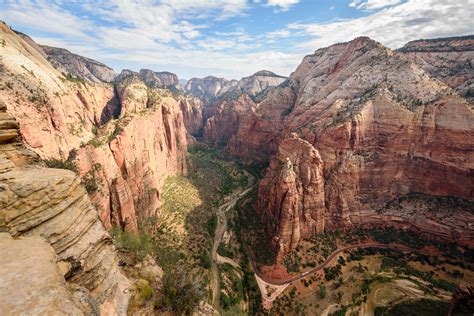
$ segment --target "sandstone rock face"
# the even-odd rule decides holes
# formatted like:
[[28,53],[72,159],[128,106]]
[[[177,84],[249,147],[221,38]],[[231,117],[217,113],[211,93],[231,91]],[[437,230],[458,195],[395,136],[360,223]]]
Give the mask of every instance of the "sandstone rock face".
[[[261,183],[259,211],[267,224],[272,238],[276,236],[284,252],[295,246],[293,241],[312,232],[301,218],[296,225],[294,216],[280,217],[281,209],[294,209],[277,205],[284,192],[295,192],[293,182],[298,182],[298,175],[275,167],[275,161],[280,162],[287,158],[278,158],[281,146],[285,149],[287,140],[295,131],[299,138],[311,144],[321,157],[324,192],[324,229],[340,229],[372,223],[378,225],[387,221],[397,225],[410,221],[416,229],[437,232],[441,236],[464,241],[472,240],[472,229],[450,215],[450,220],[437,218],[424,212],[418,215],[400,213],[389,215],[376,212],[389,201],[413,192],[419,192],[433,196],[452,196],[473,201],[474,157],[474,116],[472,103],[457,94],[447,85],[433,77],[417,65],[370,39],[362,37],[355,40],[321,49],[305,58],[286,83],[268,92],[261,102],[250,106],[251,110],[239,118],[237,132],[231,136],[226,148],[228,152],[248,161],[272,161],[266,177]],[[228,116],[215,113],[212,126],[223,126]],[[294,141],[296,153],[302,151],[305,146]],[[472,223],[473,214],[468,212],[461,216]],[[228,138],[227,130],[222,129],[224,136]],[[293,197],[291,204],[298,200]]]
[[180,83],[177,75],[169,72],[155,72],[151,70],[145,69],[141,69],[138,74],[138,77],[150,87],[155,88],[174,88],[178,90],[184,90]]
[[0,299],[0,304],[3,314],[10,315],[21,315],[32,314],[37,315],[56,314],[85,315],[86,311],[81,310],[70,291],[57,264],[57,256],[53,249],[41,237],[29,237],[15,240],[8,234],[0,232],[0,248],[2,252],[0,259]]
[[206,101],[210,101],[223,94],[227,92],[238,84],[238,80],[229,80],[222,78],[218,78],[213,76],[209,76],[204,78],[193,78],[188,81],[183,89],[190,94],[198,97]]
[[147,69],[141,69],[138,73],[130,70],[124,70],[117,76],[116,81],[121,82],[129,78],[136,78],[149,88],[168,88],[173,89],[177,91],[182,91],[183,89],[176,74],[168,72],[155,72],[151,70]]
[[[236,101],[236,108],[238,108],[240,101],[238,101],[239,97],[244,93],[254,99],[265,92],[267,92],[273,87],[277,86],[286,80],[286,77],[279,76],[269,71],[260,71],[250,76],[244,77],[240,81],[234,80],[228,80],[211,76],[206,77],[201,79],[197,78],[193,78],[188,81],[184,88],[186,92],[200,98],[203,103],[203,118],[205,122],[214,115],[221,116],[223,108],[232,108],[227,103],[232,101]],[[215,138],[209,141],[215,141]]]
[[113,82],[116,76],[116,74],[113,69],[97,61],[78,55],[72,53],[65,49],[43,45],[40,46],[46,55],[49,62],[61,73],[68,74],[77,78],[91,82],[99,83],[100,82]]
[[252,100],[246,95],[242,95],[236,100],[228,100],[224,101],[218,105],[213,116],[207,119],[204,129],[204,139],[215,144],[226,144],[229,140],[238,130],[240,124],[240,120],[244,118],[245,116],[250,115],[253,110],[254,104]]
[[239,82],[236,88],[242,92],[246,93],[253,97],[257,95],[270,87],[274,87],[279,85],[284,82],[288,78],[281,76],[277,75],[270,71],[262,70],[250,76],[242,78]]
[[[148,80],[144,82],[137,73],[124,71],[115,81],[115,88],[107,84],[80,83],[66,80],[44,57],[34,46],[34,42],[18,35],[5,25],[1,23],[0,30],[6,42],[0,49],[3,58],[0,65],[5,71],[0,71],[0,100],[6,104],[8,111],[19,123],[21,136],[27,146],[43,158],[69,159],[77,163],[89,193],[107,229],[113,224],[136,232],[139,215],[150,216],[156,213],[159,203],[161,186],[166,176],[186,172],[187,141],[192,139],[189,134],[198,135],[202,129],[202,108],[199,100],[178,95],[168,90],[152,87],[156,73],[141,72]],[[17,131],[6,127],[0,137],[6,140],[16,137]],[[13,123],[7,119],[2,124],[8,127]]]
[[265,178],[260,182],[257,209],[264,220],[273,219],[268,226],[279,253],[283,254],[295,249],[301,239],[309,236],[313,233],[322,233],[324,229],[325,201],[323,163],[318,151],[308,142],[303,140],[293,134],[281,142],[277,153],[272,159]]
[[0,65],[0,99],[7,105],[9,113],[15,117],[20,126],[20,131],[27,147],[32,149],[43,157],[67,158],[72,149],[80,147],[81,143],[86,143],[94,136],[93,129],[102,123],[104,107],[114,96],[113,88],[109,85],[101,84],[83,84],[66,80],[44,57],[34,46],[30,45],[31,39],[27,41],[15,33],[5,24],[0,24],[0,33],[5,41],[5,46],[0,46],[0,54],[2,58]]
[[402,48],[398,50],[403,56],[418,65],[424,70],[432,76],[442,81],[457,91],[473,103],[474,103],[474,36],[456,37],[443,39],[425,40],[411,41]]
[[[79,177],[69,170],[43,168],[37,164],[38,158],[19,143],[16,137],[0,145],[0,230],[8,233],[15,238],[40,236],[50,244],[56,253],[65,278],[79,287],[80,296],[97,305],[97,309],[106,314],[126,314],[129,297],[127,290],[130,284],[118,269],[115,250],[110,237],[99,218]],[[51,282],[51,290],[43,294],[45,303],[31,302],[41,308],[51,308],[57,306],[60,310],[68,304],[68,295],[64,294],[63,284],[58,281],[57,267],[39,265],[45,270],[44,281]],[[34,260],[56,264],[47,249],[39,245]],[[41,288],[37,286],[40,281],[41,270],[30,279],[33,297],[24,297],[25,300],[34,300]],[[27,269],[29,264],[35,264],[20,256],[18,268]],[[63,294],[65,299],[56,301],[52,306],[45,306],[48,300]],[[8,271],[13,267],[6,263],[0,265]],[[15,306],[21,305],[23,301],[12,301]],[[0,114],[5,118],[5,107],[2,107]],[[24,255],[30,257],[32,252],[30,248]],[[31,239],[34,247],[37,239]],[[2,246],[2,260],[4,257],[4,250]],[[7,117],[6,121],[11,121],[12,117]],[[23,250],[15,248],[19,253]]]
[[170,99],[168,104],[167,100],[131,117],[127,117],[114,127],[114,131],[120,130],[113,140],[107,135],[98,137],[99,145],[92,143],[79,149],[75,159],[83,176],[90,176],[99,187],[90,194],[96,207],[101,210],[101,218],[108,229],[112,224],[136,232],[138,217],[155,215],[159,204],[161,187],[167,176],[186,173],[186,155],[187,141],[183,117],[178,104],[175,99]]

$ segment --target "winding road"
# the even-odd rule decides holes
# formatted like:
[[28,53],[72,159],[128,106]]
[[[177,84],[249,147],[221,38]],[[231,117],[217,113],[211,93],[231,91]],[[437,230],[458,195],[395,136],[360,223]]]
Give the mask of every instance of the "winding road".
[[280,286],[289,284],[307,277],[315,273],[320,271],[326,267],[336,256],[343,252],[356,249],[369,248],[379,248],[392,249],[402,251],[412,252],[414,251],[419,252],[419,250],[411,248],[406,246],[400,245],[390,245],[379,243],[369,243],[365,244],[360,244],[352,245],[340,248],[331,253],[329,257],[320,265],[291,278],[283,280],[279,280],[266,277],[261,274],[258,269],[256,265],[254,256],[251,250],[248,245],[245,245],[247,253],[249,254],[250,263],[255,274],[257,276],[266,283],[270,285],[276,286]]

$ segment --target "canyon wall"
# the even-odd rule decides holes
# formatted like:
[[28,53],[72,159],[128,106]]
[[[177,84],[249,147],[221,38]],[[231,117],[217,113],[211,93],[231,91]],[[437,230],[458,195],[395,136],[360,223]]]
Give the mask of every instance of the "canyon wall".
[[[248,105],[251,110],[239,116],[235,133],[229,137],[226,129],[220,129],[228,142],[226,148],[228,152],[246,161],[270,161],[270,167],[260,185],[257,209],[277,247],[283,254],[296,247],[298,240],[321,229],[314,229],[313,221],[328,229],[343,229],[363,225],[395,225],[437,234],[441,237],[472,244],[473,228],[466,224],[474,219],[474,214],[466,208],[455,213],[447,211],[443,215],[430,213],[427,207],[413,207],[405,204],[405,208],[387,210],[386,205],[402,197],[417,193],[433,196],[443,196],[474,201],[474,116],[472,102],[400,53],[396,53],[363,36],[347,43],[338,44],[319,50],[305,58],[286,83],[268,92],[262,100]],[[311,172],[322,175],[310,195],[319,207],[305,209],[305,191],[297,188],[307,181],[307,173],[299,172],[299,152],[310,151],[308,145],[312,146],[321,158],[321,163],[315,162]],[[215,126],[224,126],[233,107],[245,108],[241,101],[224,104],[229,110],[219,111],[209,120]],[[220,135],[215,130],[211,135]]]
[[[93,82],[86,76],[66,76],[60,73],[61,67],[69,67],[71,63],[55,64],[58,69],[48,62],[46,55],[29,37],[16,33],[3,23],[0,26],[1,35],[5,42],[0,48],[2,59],[0,65],[0,98],[6,105],[10,114],[18,121],[22,138],[26,146],[45,159],[69,160],[77,164],[86,187],[107,229],[114,225],[136,232],[140,216],[153,216],[158,211],[161,186],[167,176],[186,173],[186,158],[188,141],[194,141],[192,135],[202,130],[202,109],[200,101],[158,87],[157,80],[169,80],[175,84],[175,75],[158,76],[162,74],[145,71],[139,73],[125,72],[118,77],[114,84]],[[74,68],[66,73],[74,73],[77,63],[72,63]]]
[[[79,177],[69,170],[44,168],[36,154],[24,147],[20,140],[18,124],[13,117],[6,113],[7,107],[0,100],[0,224],[2,251],[2,259],[0,263],[0,274],[3,280],[7,278],[12,280],[7,290],[1,285],[2,299],[11,300],[1,305],[14,314],[21,311],[45,313],[62,310],[79,314],[125,314],[128,306],[130,284],[117,267],[117,259],[112,241],[99,218]],[[11,303],[21,297],[21,305]],[[64,283],[65,278],[71,285]],[[19,287],[18,291],[10,286]]]

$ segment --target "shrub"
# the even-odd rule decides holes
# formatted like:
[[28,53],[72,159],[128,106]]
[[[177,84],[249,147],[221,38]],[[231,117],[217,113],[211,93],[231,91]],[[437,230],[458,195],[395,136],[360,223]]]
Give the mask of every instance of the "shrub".
[[204,295],[201,284],[191,279],[188,273],[178,268],[165,273],[163,279],[163,283],[159,298],[155,302],[155,308],[161,312],[172,312],[179,315],[190,315],[198,306]]
[[217,216],[214,215],[208,220],[207,224],[207,228],[208,234],[212,237],[216,236],[215,235],[215,230],[217,226]]
[[78,173],[78,171],[77,167],[74,163],[73,161],[68,160],[64,160],[52,158],[50,159],[45,159],[43,160],[47,167],[52,168],[61,169],[65,169],[70,170],[76,173]]
[[203,268],[208,269],[212,268],[211,267],[211,261],[209,253],[206,251],[202,253],[201,253],[200,257],[199,255],[200,264]]
[[138,296],[139,298],[142,302],[147,300],[151,298],[152,297],[154,293],[154,289],[149,285],[148,281],[142,279],[137,282]]
[[323,299],[327,296],[327,292],[326,287],[324,284],[320,284],[319,287],[319,295],[321,299]]
[[123,130],[118,124],[117,124],[114,129],[114,130],[108,137],[108,142],[110,142],[116,138]]
[[112,235],[118,248],[131,252],[134,255],[140,260],[144,258],[148,254],[152,253],[152,244],[147,235],[142,233],[138,233],[135,235],[117,228],[113,228],[111,232]]

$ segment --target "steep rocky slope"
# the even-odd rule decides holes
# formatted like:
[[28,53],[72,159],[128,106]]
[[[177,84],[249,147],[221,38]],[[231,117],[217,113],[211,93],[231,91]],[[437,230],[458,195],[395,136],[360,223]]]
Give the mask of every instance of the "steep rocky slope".
[[[246,94],[254,99],[259,96],[269,91],[273,87],[277,86],[286,80],[287,78],[275,74],[269,71],[260,71],[250,76],[245,77],[240,80],[228,80],[211,76],[206,77],[201,79],[197,78],[193,78],[188,81],[184,88],[186,92],[200,98],[203,103],[203,117],[204,121],[216,114],[219,116],[225,108],[229,108],[232,113],[232,106],[228,104],[229,100],[237,100],[242,94]],[[207,139],[215,143],[216,139],[215,135],[220,132],[215,130],[214,137]]]
[[[18,125],[12,116],[6,113],[6,105],[0,102],[0,217],[0,230],[22,241],[11,241],[8,236],[2,239],[2,260],[0,264],[0,274],[22,285],[21,289],[14,291],[10,288],[1,299],[12,299],[2,306],[15,313],[20,311],[46,313],[53,308],[57,311],[67,309],[75,314],[93,314],[100,311],[105,314],[122,314],[126,312],[129,298],[128,289],[130,284],[118,269],[114,246],[110,237],[99,218],[79,177],[69,170],[44,168],[39,163],[38,156],[20,144]],[[10,296],[14,294],[23,304],[11,304],[17,301]],[[63,279],[75,284],[75,287],[67,287]],[[36,254],[34,262],[29,259],[32,253]],[[52,248],[38,238],[40,235]],[[4,292],[5,288],[0,285],[0,291]]]
[[[267,93],[264,99],[256,104],[248,103],[249,111],[235,110],[240,114],[235,135],[229,136],[226,129],[222,133],[228,141],[227,152],[248,161],[271,161],[266,177],[260,184],[258,210],[282,253],[294,248],[298,239],[321,229],[347,228],[355,225],[384,224],[400,225],[437,233],[441,236],[471,242],[474,231],[465,223],[473,220],[473,212],[464,212],[446,217],[461,216],[462,221],[437,218],[425,210],[414,216],[404,213],[403,209],[391,210],[389,215],[380,211],[390,201],[414,192],[437,196],[453,196],[473,201],[474,132],[472,104],[445,84],[432,77],[417,65],[368,38],[358,38],[348,43],[338,44],[319,50],[305,58],[286,83]],[[214,126],[224,126],[233,108],[247,108],[238,100],[225,103],[229,110],[217,112],[209,121]],[[299,165],[300,156],[314,151],[321,157],[321,162],[311,168]],[[313,187],[311,197],[318,201],[307,204],[301,183],[307,183],[308,179],[324,184]],[[214,131],[210,135],[220,135]]]
[[262,70],[250,76],[242,78],[237,85],[235,90],[244,93],[246,93],[251,96],[254,97],[271,87],[277,86],[284,82],[288,78],[281,76],[277,75],[270,71]]
[[207,101],[211,101],[223,94],[227,92],[231,89],[237,86],[238,82],[237,80],[228,80],[223,78],[219,78],[212,76],[208,76],[204,78],[191,78],[186,84],[184,88],[186,92]]
[[5,45],[1,45],[0,99],[4,101],[9,111],[19,122],[21,135],[28,147],[44,158],[68,159],[79,164],[81,176],[87,181],[87,188],[105,226],[109,229],[112,224],[135,231],[137,227],[137,210],[144,215],[154,215],[159,206],[161,184],[167,176],[186,172],[186,156],[188,140],[192,141],[191,133],[198,133],[202,126],[200,101],[181,96],[164,89],[152,88],[152,82],[146,83],[139,78],[139,74],[121,75],[114,85],[83,82],[63,76],[49,63],[33,43],[13,32],[8,26],[1,24],[0,29]]
[[166,88],[173,89],[177,91],[182,91],[183,89],[176,74],[168,72],[155,72],[151,70],[147,69],[141,69],[138,73],[130,70],[122,70],[122,71],[117,78],[119,82],[128,77],[132,76],[136,77],[140,80],[146,85],[151,88]]
[[474,104],[474,36],[465,36],[463,37],[458,37],[429,40],[420,40],[409,42],[405,46],[398,50],[402,55],[415,63],[432,76],[437,78],[456,90],[463,96],[470,100]]
[[116,74],[113,69],[97,61],[72,53],[66,49],[41,45],[40,46],[46,55],[48,60],[59,72],[84,80],[97,83],[102,82],[113,82],[116,76]]
[[[29,237],[15,240],[8,234],[0,232],[0,249],[2,249],[2,256],[0,256],[0,277],[2,281],[0,285],[0,304],[3,313],[10,315],[31,314],[69,314],[79,315],[88,313],[92,314],[97,311],[91,310],[81,310],[81,302],[76,302],[57,264],[57,256],[53,249],[41,237]],[[36,256],[30,256],[33,250]]]

